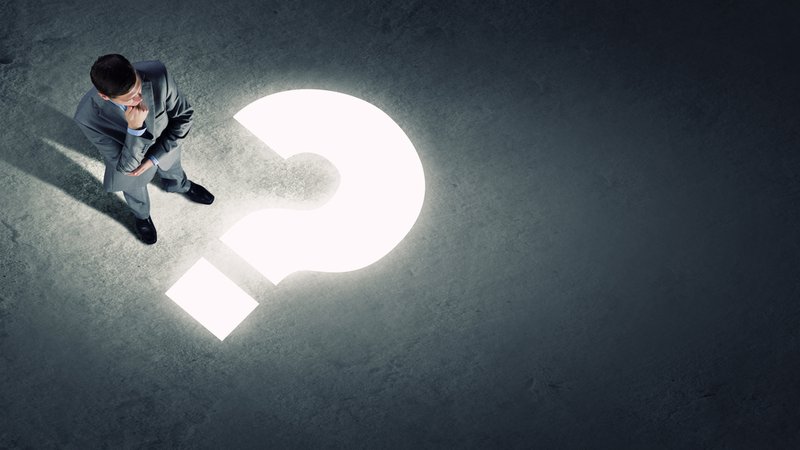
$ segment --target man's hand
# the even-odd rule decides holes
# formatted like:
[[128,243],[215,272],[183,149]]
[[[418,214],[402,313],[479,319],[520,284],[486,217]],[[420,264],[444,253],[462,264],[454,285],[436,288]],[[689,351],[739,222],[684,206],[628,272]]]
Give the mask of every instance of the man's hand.
[[147,107],[143,101],[135,106],[129,106],[125,112],[125,117],[129,128],[136,130],[142,128],[145,119],[149,111]]
[[131,172],[130,173],[126,173],[126,175],[131,176],[138,176],[140,175],[154,166],[153,162],[148,158],[145,158],[145,159],[140,166],[139,166]]

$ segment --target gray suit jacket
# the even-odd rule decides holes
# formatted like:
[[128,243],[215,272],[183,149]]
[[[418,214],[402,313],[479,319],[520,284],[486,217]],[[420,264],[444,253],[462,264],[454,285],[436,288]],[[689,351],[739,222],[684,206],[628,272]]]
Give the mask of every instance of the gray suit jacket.
[[128,190],[145,186],[153,177],[156,172],[155,166],[138,177],[125,175],[138,167],[147,156],[154,155],[162,169],[168,169],[181,158],[177,140],[184,138],[191,128],[193,109],[184,96],[179,92],[173,78],[168,74],[164,65],[158,61],[144,61],[133,64],[142,79],[142,97],[149,111],[144,123],[147,132],[139,137],[127,133],[127,122],[121,108],[109,101],[102,100],[94,87],[84,95],[77,108],[74,119],[83,133],[101,153],[105,164],[104,187],[108,192]]

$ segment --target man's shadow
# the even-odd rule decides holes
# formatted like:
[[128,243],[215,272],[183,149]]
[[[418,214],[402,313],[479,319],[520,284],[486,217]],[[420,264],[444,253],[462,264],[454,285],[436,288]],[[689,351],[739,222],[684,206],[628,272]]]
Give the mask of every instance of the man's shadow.
[[8,90],[1,100],[12,102],[14,107],[25,120],[6,128],[8,135],[5,142],[11,145],[0,154],[3,159],[20,170],[33,176],[46,183],[58,188],[76,200],[85,204],[123,225],[128,231],[135,235],[133,216],[125,202],[113,193],[107,193],[100,182],[94,176],[49,143],[54,142],[68,149],[95,160],[100,167],[105,167],[99,153],[80,131],[71,117],[28,95]]

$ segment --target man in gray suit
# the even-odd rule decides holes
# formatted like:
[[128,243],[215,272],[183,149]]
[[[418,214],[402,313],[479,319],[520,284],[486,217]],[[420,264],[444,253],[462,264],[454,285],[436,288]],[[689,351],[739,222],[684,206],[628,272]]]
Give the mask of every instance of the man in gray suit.
[[104,187],[107,192],[122,191],[124,196],[136,219],[136,228],[143,243],[152,244],[157,240],[156,229],[150,217],[150,204],[147,185],[157,172],[167,192],[183,193],[192,201],[210,205],[215,197],[199,184],[189,181],[181,166],[179,140],[185,137],[191,128],[193,109],[178,89],[173,78],[160,61],[146,61],[133,64],[119,54],[108,54],[97,59],[90,71],[93,88],[84,95],[77,108],[74,119],[83,133],[100,152],[105,163]]

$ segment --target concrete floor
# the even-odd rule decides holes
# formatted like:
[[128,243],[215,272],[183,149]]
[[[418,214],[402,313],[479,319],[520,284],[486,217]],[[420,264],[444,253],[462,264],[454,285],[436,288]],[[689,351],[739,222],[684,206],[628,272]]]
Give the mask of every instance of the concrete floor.
[[[0,4],[0,350],[0,448],[799,448],[800,346],[798,89],[800,7],[744,2],[505,2],[352,1],[348,2],[202,1],[74,2],[7,0]],[[416,225],[392,253],[365,269],[344,274],[296,273],[275,287],[227,250],[218,238],[243,216],[260,207],[311,208],[325,203],[337,186],[338,173],[318,156],[281,159],[234,121],[233,114],[258,97],[297,87],[327,89],[355,95],[380,107],[400,125],[418,149],[428,183],[425,202]],[[165,62],[196,110],[194,129],[183,144],[186,173],[218,196],[213,206],[203,207],[150,186],[159,242],[150,248],[135,240],[131,217],[120,197],[102,192],[100,157],[70,120],[79,98],[89,87],[88,70],[96,56],[112,52]],[[166,289],[202,255],[218,263],[261,305],[222,343],[164,295]]]

